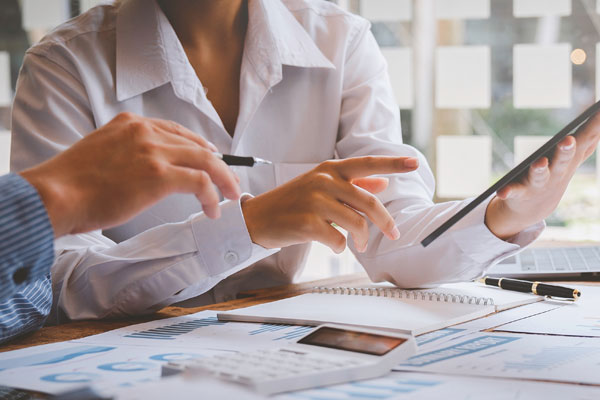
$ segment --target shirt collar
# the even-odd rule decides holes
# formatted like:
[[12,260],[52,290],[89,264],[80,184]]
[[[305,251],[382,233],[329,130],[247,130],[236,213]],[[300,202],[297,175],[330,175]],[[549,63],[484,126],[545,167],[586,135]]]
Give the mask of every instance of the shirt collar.
[[162,12],[155,1],[137,0],[126,0],[119,8],[116,24],[116,89],[117,100],[122,101],[161,86],[170,81],[169,70],[159,24],[159,17]]
[[271,84],[278,79],[281,79],[281,65],[309,68],[322,68],[335,69],[334,65],[325,57],[313,40],[302,26],[280,0],[249,0],[249,23],[246,38],[245,51],[249,59],[263,80]]
[[[126,0],[120,7],[117,17],[116,28],[116,94],[119,102],[153,89],[173,81],[172,69],[169,64],[171,60],[181,64],[187,57],[173,30],[155,0]],[[323,54],[306,31],[280,0],[249,0],[249,22],[244,52],[263,81],[269,84],[273,84],[281,79],[281,70],[283,65],[307,68],[336,68]],[[176,68],[180,73],[182,68]],[[177,80],[185,77],[179,76]]]

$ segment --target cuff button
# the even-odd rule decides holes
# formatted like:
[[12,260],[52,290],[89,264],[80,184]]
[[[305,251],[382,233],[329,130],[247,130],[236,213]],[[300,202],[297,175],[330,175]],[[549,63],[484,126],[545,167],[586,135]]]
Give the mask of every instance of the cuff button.
[[27,279],[29,274],[28,268],[22,267],[14,271],[13,275],[12,276],[13,282],[17,285],[24,283]]
[[238,263],[239,258],[236,252],[232,251],[227,251],[224,256],[224,258],[227,263],[231,265],[234,265]]

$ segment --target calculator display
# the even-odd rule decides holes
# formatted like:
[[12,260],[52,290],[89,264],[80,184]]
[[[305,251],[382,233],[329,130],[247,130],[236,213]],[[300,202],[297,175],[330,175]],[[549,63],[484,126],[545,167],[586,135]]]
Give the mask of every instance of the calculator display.
[[324,327],[318,329],[300,340],[296,343],[312,345],[355,352],[373,355],[381,356],[386,354],[406,341],[405,339],[375,334],[360,332],[346,330],[328,327]]

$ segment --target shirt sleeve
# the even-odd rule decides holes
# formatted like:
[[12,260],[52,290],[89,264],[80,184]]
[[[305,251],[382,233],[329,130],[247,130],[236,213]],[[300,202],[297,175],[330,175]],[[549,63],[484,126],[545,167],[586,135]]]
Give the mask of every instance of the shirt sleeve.
[[[221,204],[222,216],[217,220],[211,220],[201,213],[190,216],[188,220],[177,223],[159,225],[117,244],[98,232],[63,237],[55,242],[57,259],[52,269],[52,282],[54,295],[53,310],[49,322],[56,323],[66,319],[86,319],[150,313],[163,307],[204,293],[226,277],[277,251],[265,249],[252,243],[247,230],[239,202],[226,202]],[[45,56],[29,52],[25,58],[19,78],[13,107],[11,168],[17,171],[43,161],[68,147],[96,128],[85,89],[77,77],[77,72],[66,63],[58,63]]]
[[0,178],[0,301],[5,300],[35,281],[46,276],[53,261],[53,230],[43,204],[37,192],[26,180],[15,174],[10,174]]
[[0,177],[0,343],[15,336],[41,327],[50,311],[52,297],[49,271],[54,258],[53,247],[53,231],[44,206],[37,192],[26,180],[15,174]]
[[221,218],[212,221],[202,213],[194,214],[186,221],[157,226],[120,243],[116,244],[98,232],[64,237],[58,240],[56,246],[59,252],[53,271],[53,284],[57,314],[52,314],[51,323],[58,323],[65,319],[88,319],[148,313],[177,302],[202,294],[230,275],[277,251],[265,249],[252,243],[246,229],[239,201],[226,201],[221,204]]
[[485,213],[490,198],[426,248],[420,245],[421,240],[468,203],[471,199],[434,204],[433,199],[435,185],[433,174],[423,155],[414,148],[402,143],[399,111],[390,85],[386,63],[366,21],[350,45],[344,66],[344,75],[341,116],[336,150],[341,158],[353,157],[370,154],[419,157],[420,165],[417,171],[391,176],[388,189],[378,196],[394,218],[402,236],[397,242],[387,239],[376,226],[370,225],[369,249],[364,253],[357,253],[349,240],[351,249],[374,281],[389,281],[401,287],[422,287],[441,283],[468,280],[481,276],[489,266],[517,252],[537,238],[544,228],[543,222],[528,228],[508,241],[501,240],[491,233],[484,223]]

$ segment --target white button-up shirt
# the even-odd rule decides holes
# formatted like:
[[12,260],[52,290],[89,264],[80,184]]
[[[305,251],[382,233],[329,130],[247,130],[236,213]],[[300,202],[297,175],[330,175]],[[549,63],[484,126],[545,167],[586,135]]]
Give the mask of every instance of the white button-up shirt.
[[[122,6],[101,6],[62,25],[27,52],[19,79],[13,111],[12,169],[18,171],[52,157],[123,111],[176,121],[214,143],[222,153],[256,156],[275,161],[275,165],[237,169],[244,192],[257,195],[284,183],[325,160],[375,154],[420,157],[420,167],[414,172],[391,176],[389,188],[379,196],[395,219],[402,236],[397,242],[388,240],[371,224],[368,252],[355,255],[375,282],[386,280],[402,287],[415,287],[479,277],[490,264],[519,250],[538,236],[544,224],[535,225],[506,242],[495,237],[484,225],[485,203],[425,249],[418,241],[466,204],[460,201],[433,204],[434,178],[424,158],[416,149],[402,143],[399,114],[389,82],[386,65],[366,20],[319,0],[249,0],[249,19],[240,78],[239,114],[233,137],[228,134],[189,62],[173,28],[154,0],[125,0]],[[280,251],[265,249],[252,243],[238,202],[223,202],[221,219],[207,219],[193,195],[172,195],[122,226],[107,230],[66,237],[56,242],[57,259],[53,272],[56,317],[76,319],[144,313],[195,297],[195,305],[228,299],[240,291],[288,283],[300,274],[310,245],[291,246]]]

